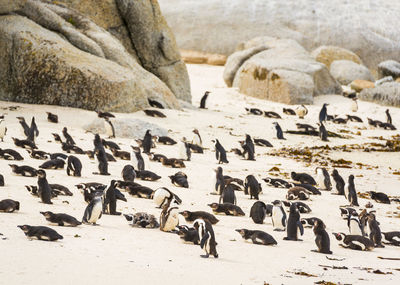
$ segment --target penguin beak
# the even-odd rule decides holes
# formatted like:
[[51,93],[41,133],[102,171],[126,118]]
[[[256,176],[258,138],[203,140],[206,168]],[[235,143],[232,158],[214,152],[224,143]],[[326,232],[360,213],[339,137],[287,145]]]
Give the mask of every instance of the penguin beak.
[[44,212],[40,212],[40,214],[44,215],[46,213]]
[[235,229],[236,232],[240,233],[241,231],[241,229]]

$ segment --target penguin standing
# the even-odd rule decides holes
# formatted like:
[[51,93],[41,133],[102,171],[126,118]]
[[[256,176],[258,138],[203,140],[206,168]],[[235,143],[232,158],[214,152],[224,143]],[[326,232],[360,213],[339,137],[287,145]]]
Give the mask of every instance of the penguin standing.
[[345,188],[345,195],[351,206],[359,206],[357,197],[357,193],[355,189],[354,179],[354,175],[350,175],[348,179],[348,183]]
[[222,195],[222,193],[225,188],[225,182],[224,178],[223,171],[222,167],[218,167],[215,171],[216,173],[215,177],[216,175],[215,191],[220,195]]
[[327,254],[332,254],[332,251],[330,251],[330,241],[329,236],[325,229],[325,225],[322,221],[318,219],[314,221],[314,226],[313,231],[316,237],[315,240],[316,246],[317,244],[318,249],[316,252]]
[[294,202],[290,207],[290,211],[288,220],[287,225],[287,236],[283,240],[301,241],[298,237],[299,233],[302,235],[304,234],[304,229],[302,224],[300,220],[300,214],[296,204]]
[[255,160],[255,147],[252,138],[249,136],[251,135],[246,134],[246,138],[244,144],[242,144],[243,151],[242,155],[244,156],[246,160]]
[[316,181],[318,186],[323,190],[331,190],[331,182],[330,177],[328,172],[325,168],[321,167],[317,167],[315,171],[317,175]]
[[286,140],[285,139],[283,136],[283,132],[278,122],[273,122],[273,124],[275,127],[277,134],[277,138],[282,140]]
[[222,192],[221,197],[220,195],[219,203],[230,203],[236,205],[236,198],[235,193],[233,188],[230,184],[231,181],[229,181],[225,184],[227,184]]
[[108,137],[109,138],[115,138],[115,130],[113,125],[111,121],[109,120],[111,119],[105,118],[104,122],[104,126],[105,128],[106,134]]
[[327,106],[330,104],[324,103],[320,111],[319,116],[319,122],[321,123],[327,120]]
[[250,212],[250,216],[255,224],[263,224],[266,214],[267,208],[265,203],[261,201],[256,201],[251,208]]
[[116,185],[117,181],[116,180],[112,180],[109,187],[107,189],[104,194],[103,211],[104,214],[117,215],[121,215],[121,213],[116,211],[117,204],[116,191]]
[[48,204],[53,204],[51,201],[51,193],[52,191],[50,187],[46,178],[46,173],[44,170],[40,169],[38,171],[37,169],[38,183],[37,181],[38,187],[38,195],[43,203]]
[[296,111],[297,116],[301,119],[305,119],[304,118],[308,113],[308,109],[304,106],[306,105],[301,104],[303,105],[297,107],[295,111]]
[[183,137],[181,141],[178,142],[178,157],[176,158],[188,161],[192,160],[191,159],[191,150],[188,143],[187,142],[185,137]]
[[83,217],[82,222],[85,224],[89,224],[96,225],[96,222],[101,218],[103,210],[103,196],[100,194],[96,194],[96,195],[90,202],[86,208]]
[[370,213],[368,215],[368,225],[370,230],[370,234],[369,236],[370,240],[374,242],[375,246],[375,247],[379,247],[383,248],[384,247],[382,244],[382,236],[379,224],[376,220],[376,218],[374,214]]
[[259,199],[259,196],[258,196],[261,191],[261,189],[260,185],[256,179],[253,175],[248,175],[245,180],[244,188],[244,192],[246,195],[250,194],[250,199],[254,199],[253,198],[257,200]]
[[357,214],[355,213],[350,213],[347,218],[347,223],[349,230],[350,235],[359,235],[364,236],[365,234],[363,227]]
[[160,217],[160,230],[166,232],[170,232],[175,230],[176,226],[180,225],[179,224],[179,212],[177,211],[178,207],[173,207],[169,208],[171,200],[168,203],[163,206],[162,211]]
[[386,112],[387,122],[388,124],[392,124],[392,120],[391,116],[389,112],[389,109],[386,109],[385,114]]
[[136,173],[134,167],[131,165],[125,165],[121,173],[121,175],[123,179],[126,183],[127,181],[131,182],[135,182],[134,181],[136,177]]
[[66,140],[66,144],[71,145],[75,145],[75,142],[71,136],[68,132],[67,128],[65,126],[62,131],[63,135],[64,136]]
[[143,157],[141,154],[141,151],[139,147],[137,147],[131,146],[132,149],[134,153],[131,156],[131,161],[132,165],[140,171],[142,171],[145,169],[145,165]]
[[336,169],[334,169],[331,175],[332,175],[333,181],[333,185],[332,189],[334,189],[338,192],[335,193],[338,195],[344,195],[344,191],[345,183],[343,178],[341,177]]
[[200,108],[202,109],[206,109],[206,101],[208,97],[208,95],[211,93],[208,91],[207,90],[203,96],[202,96],[200,104]]
[[3,143],[4,139],[4,138],[7,132],[7,129],[4,119],[0,119],[0,138]]
[[30,130],[30,129],[26,122],[24,117],[15,117],[17,118],[19,122],[21,127],[21,131],[22,135],[26,136],[27,137],[29,136]]
[[178,204],[178,205],[182,203],[182,200],[175,194],[171,191],[165,187],[161,187],[154,191],[152,198],[158,208],[162,208],[166,205],[169,205],[173,203]]
[[143,149],[143,153],[150,153],[150,150],[152,146],[152,137],[150,131],[151,130],[147,130],[143,139],[142,145]]
[[67,167],[66,172],[67,170],[67,175],[70,176],[81,177],[82,165],[81,161],[77,157],[70,155],[67,160]]
[[319,137],[320,137],[322,141],[329,141],[328,138],[328,133],[323,123],[321,122],[322,123],[317,123],[317,124],[319,127]]
[[276,231],[284,231],[286,228],[286,217],[287,219],[286,213],[283,208],[282,203],[280,200],[276,200],[272,202],[273,206],[272,210],[272,214],[271,219],[272,217],[272,224],[275,232]]
[[39,134],[39,131],[37,126],[35,122],[35,118],[33,115],[31,122],[31,124],[29,130],[29,134],[27,138],[29,140],[34,142],[35,140],[35,138],[37,138]]
[[227,159],[226,151],[223,146],[222,146],[218,140],[219,139],[215,139],[215,143],[216,159],[218,160],[218,164],[225,163],[229,163],[229,161]]
[[209,221],[201,219],[196,219],[198,220],[195,220],[193,225],[196,230],[197,230],[199,237],[200,243],[200,247],[205,250],[206,255],[201,255],[201,257],[206,258],[208,258],[210,254],[214,256],[214,258],[218,258],[218,254],[216,248],[217,243],[215,239],[215,236],[212,225]]
[[202,146],[202,139],[198,130],[199,129],[194,129],[193,132],[195,134],[193,138],[191,143],[198,146]]
[[352,112],[357,112],[358,110],[358,104],[357,102],[358,98],[354,97],[353,99],[352,97],[352,101],[351,108]]
[[96,157],[98,162],[98,166],[99,172],[94,174],[106,175],[110,175],[108,172],[108,161],[106,155],[105,149],[102,143],[102,141],[99,135],[97,134],[96,133],[94,140],[94,153]]

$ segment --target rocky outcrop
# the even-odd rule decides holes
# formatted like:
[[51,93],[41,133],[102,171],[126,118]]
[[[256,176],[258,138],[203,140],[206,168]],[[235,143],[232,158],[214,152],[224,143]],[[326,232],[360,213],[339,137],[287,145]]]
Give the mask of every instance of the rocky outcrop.
[[389,59],[400,61],[400,29],[397,29],[400,9],[400,1],[387,0],[375,1],[348,1],[338,0],[326,1],[304,0],[276,0],[260,1],[238,0],[223,1],[219,0],[196,1],[190,0],[159,0],[162,12],[173,31],[181,48],[229,55],[234,52],[237,45],[252,38],[264,35],[279,38],[286,38],[295,40],[307,50],[311,51],[323,45],[329,45],[342,47],[352,51],[362,59],[364,65],[374,70],[381,61]]
[[[266,38],[265,42],[257,47],[251,47],[254,45],[244,45],[244,47],[249,46],[249,49],[240,51],[233,54],[228,58],[224,73],[224,80],[229,83],[233,75],[233,87],[237,87],[241,93],[260,98],[290,104],[313,104],[313,96],[324,94],[336,94],[341,93],[341,87],[336,80],[332,77],[324,64],[315,61],[304,48],[295,41],[286,39],[274,39]],[[255,41],[258,45],[261,42]]]
[[391,76],[395,79],[400,77],[400,64],[398,61],[392,60],[382,61],[378,66],[378,70],[379,78],[382,78],[387,76]]
[[[157,100],[168,108],[180,108],[177,98],[191,101],[190,92],[181,92],[189,89],[188,75],[184,65],[181,61],[177,47],[173,44],[169,45],[169,54],[175,53],[177,62],[170,65],[157,66],[150,71],[143,67],[139,55],[128,51],[120,40],[79,12],[60,4],[55,4],[42,0],[26,0],[24,4],[15,12],[20,15],[0,15],[0,53],[2,57],[0,76],[0,99],[31,103],[54,104],[78,107],[94,110],[98,109],[128,112],[148,107],[148,97]],[[164,23],[166,28],[162,24],[144,29],[142,34],[151,37],[160,30],[168,28],[160,13],[151,16],[153,21]],[[138,36],[135,44],[141,44],[142,50],[149,44],[149,52],[164,53],[166,49],[154,50],[154,44]],[[168,36],[168,41],[175,42],[171,32]],[[157,6],[157,1],[151,1],[150,7]],[[73,0],[64,2],[77,3]],[[118,16],[120,11],[115,7]]]
[[360,79],[364,80],[373,81],[374,79],[370,71],[364,66],[348,60],[336,60],[331,63],[330,68],[330,73],[340,84],[345,85],[349,84],[356,79]]
[[383,105],[391,106],[400,107],[400,83],[396,82],[388,82],[390,83],[385,83],[374,88],[365,89],[359,94],[359,98],[362,100],[368,101],[376,103]]
[[370,81],[357,79],[357,80],[352,81],[350,85],[351,89],[352,89],[357,92],[361,92],[364,89],[370,88],[374,88],[375,86],[374,82],[372,82]]
[[227,58],[225,55],[207,53],[203,52],[188,50],[180,50],[181,55],[182,59],[185,63],[198,64],[204,64],[215,65],[224,66],[226,62]]
[[27,0],[11,0],[13,1],[7,0],[0,0],[0,15],[4,14],[8,14],[18,10],[22,8],[24,5],[26,1]]
[[362,64],[362,62],[358,55],[357,55],[351,51],[340,47],[334,46],[321,46],[314,50],[311,54],[315,59],[315,60],[324,64],[329,68],[330,68],[331,63],[334,61],[340,60],[344,60],[351,61],[358,64]]

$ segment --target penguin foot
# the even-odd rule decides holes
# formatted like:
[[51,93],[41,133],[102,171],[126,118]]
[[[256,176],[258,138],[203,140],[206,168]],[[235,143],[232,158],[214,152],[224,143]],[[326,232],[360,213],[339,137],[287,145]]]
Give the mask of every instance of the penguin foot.
[[205,258],[209,258],[209,254],[205,254],[207,255],[200,255],[200,257]]

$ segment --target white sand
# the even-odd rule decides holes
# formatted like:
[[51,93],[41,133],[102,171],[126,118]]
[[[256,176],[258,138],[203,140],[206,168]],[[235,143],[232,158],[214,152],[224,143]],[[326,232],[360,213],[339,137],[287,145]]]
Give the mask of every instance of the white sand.
[[[199,246],[183,244],[177,235],[162,232],[158,230],[131,228],[123,216],[103,216],[99,221],[100,226],[81,226],[73,228],[51,226],[65,237],[59,242],[29,241],[17,225],[48,225],[39,211],[65,212],[81,219],[86,205],[81,194],[73,187],[76,183],[95,181],[108,184],[111,179],[121,179],[120,173],[126,162],[109,163],[110,176],[95,176],[90,173],[97,170],[96,162],[78,154],[83,164],[83,178],[67,177],[65,170],[47,170],[49,183],[59,183],[69,187],[75,194],[71,197],[60,196],[53,200],[54,205],[42,204],[25,190],[24,185],[36,185],[37,179],[12,175],[8,162],[0,159],[1,170],[7,186],[0,188],[0,199],[12,198],[21,202],[21,211],[13,214],[0,213],[0,232],[8,239],[0,241],[0,280],[5,284],[101,284],[207,284],[264,284],[310,284],[321,280],[357,284],[399,284],[400,278],[400,261],[379,260],[377,256],[400,257],[399,248],[389,246],[369,252],[359,252],[339,247],[331,232],[348,232],[346,222],[340,218],[338,206],[347,204],[344,198],[325,192],[307,202],[314,212],[301,217],[320,217],[325,223],[331,238],[332,257],[346,260],[330,261],[322,254],[310,252],[316,248],[312,230],[307,228],[301,242],[282,241],[285,233],[272,231],[271,219],[267,217],[263,225],[255,225],[248,215],[254,201],[242,193],[236,193],[239,205],[246,213],[245,217],[217,216],[221,220],[215,227],[219,258],[202,259],[199,255],[204,253]],[[184,171],[189,177],[190,189],[176,188],[167,177],[180,170],[163,167],[160,163],[151,162],[148,168],[163,176],[158,182],[137,182],[155,189],[165,185],[184,200],[179,210],[203,210],[211,212],[208,203],[217,201],[218,197],[211,194],[213,170],[217,167],[211,139],[218,138],[227,150],[239,146],[238,141],[244,139],[244,133],[269,140],[276,150],[282,146],[299,147],[325,144],[317,138],[286,134],[287,141],[277,140],[271,123],[277,120],[245,114],[244,107],[251,106],[282,113],[282,104],[246,97],[225,86],[222,79],[223,67],[200,65],[188,65],[192,84],[193,104],[197,106],[205,90],[212,92],[207,103],[208,110],[162,110],[169,117],[165,119],[147,117],[141,112],[130,114],[117,114],[118,118],[131,117],[150,121],[171,130],[170,136],[176,139],[186,136],[191,139],[193,127],[199,129],[207,150],[205,154],[193,154]],[[79,146],[86,150],[93,148],[93,135],[84,133],[82,126],[96,117],[95,113],[78,109],[0,102],[0,108],[15,105],[22,106],[18,111],[5,111],[8,133],[0,148],[15,148],[11,136],[22,138],[16,116],[24,116],[28,122],[34,114],[41,134],[36,142],[41,150],[60,152],[61,146],[53,142],[52,132],[61,133],[62,127],[66,125]],[[398,153],[372,152],[331,152],[332,159],[342,158],[379,167],[378,169],[338,169],[346,181],[349,174],[354,174],[357,192],[376,190],[399,196],[399,176],[393,175],[393,171],[400,169],[400,157]],[[313,174],[315,167],[292,159],[266,155],[273,149],[256,147],[257,161],[244,161],[232,153],[228,154],[229,165],[223,165],[224,173],[243,179],[252,173],[262,182],[263,190],[260,199],[265,202],[286,198],[286,190],[267,187],[260,179],[267,176],[271,167],[278,166],[282,172],[303,171]],[[381,136],[387,138],[400,132],[372,129],[366,124],[350,123],[344,127],[330,123],[327,130],[350,129],[356,133],[355,127],[366,127],[352,139],[330,139],[329,146],[375,141],[368,137]],[[304,121],[315,125],[322,102],[329,102],[328,114],[350,114],[350,100],[340,96],[321,96],[316,99]],[[277,246],[260,246],[245,242],[234,229],[238,228],[259,229],[272,234],[278,242]],[[154,201],[130,197],[126,192],[128,203],[118,201],[118,210],[126,213],[146,211],[159,216],[160,210],[155,208]],[[398,204],[384,205],[372,202],[383,231],[400,230],[399,219],[390,217],[389,212],[396,211]],[[385,121],[385,107],[360,101],[358,114],[366,121],[366,116]],[[279,122],[283,129],[296,129],[297,118],[285,116]],[[18,149],[26,161],[16,163],[36,167],[44,161],[30,159],[25,149]],[[172,157],[176,154],[176,147],[159,145],[154,151]],[[60,124],[48,124],[45,113],[48,109],[59,115]],[[377,275],[353,267],[368,267],[394,273],[389,275]],[[400,109],[390,108],[394,123],[400,128]],[[133,140],[116,138],[123,150],[129,150]],[[347,266],[348,270],[324,269],[318,265]],[[295,275],[294,271],[303,271],[318,276],[310,277]],[[369,200],[359,199],[360,206],[365,205]]]

